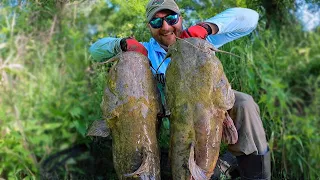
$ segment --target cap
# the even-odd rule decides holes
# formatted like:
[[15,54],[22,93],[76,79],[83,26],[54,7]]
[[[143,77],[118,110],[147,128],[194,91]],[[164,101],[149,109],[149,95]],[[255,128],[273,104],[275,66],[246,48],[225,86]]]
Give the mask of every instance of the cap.
[[178,5],[176,4],[174,0],[150,0],[148,4],[147,3],[146,12],[146,16],[148,23],[151,20],[156,13],[162,10],[166,10],[167,9],[179,14],[180,12]]

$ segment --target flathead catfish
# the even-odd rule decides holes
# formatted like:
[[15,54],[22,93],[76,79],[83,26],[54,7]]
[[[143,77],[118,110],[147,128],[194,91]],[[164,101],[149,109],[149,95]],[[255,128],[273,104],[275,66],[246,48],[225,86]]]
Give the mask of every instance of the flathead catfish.
[[167,104],[171,111],[170,122],[171,126],[170,145],[170,154],[173,179],[190,179],[191,177],[196,180],[209,179],[212,174],[218,158],[222,133],[222,125],[226,115],[226,111],[233,106],[235,99],[234,94],[223,70],[223,66],[214,53],[214,48],[211,44],[204,40],[195,38],[189,38],[180,40],[178,39],[176,43],[169,47],[168,56],[171,60],[166,72],[166,80]]
[[[94,123],[87,135],[96,136],[94,135],[107,136],[103,133],[109,128],[111,132],[113,149],[113,158],[115,169],[119,179],[160,179],[160,164],[159,151],[156,134],[157,115],[160,110],[160,103],[155,80],[150,69],[149,60],[144,56],[138,53],[132,52],[125,52],[116,57],[114,66],[110,70],[101,106],[106,123],[101,121]],[[102,127],[106,125],[108,128]]]

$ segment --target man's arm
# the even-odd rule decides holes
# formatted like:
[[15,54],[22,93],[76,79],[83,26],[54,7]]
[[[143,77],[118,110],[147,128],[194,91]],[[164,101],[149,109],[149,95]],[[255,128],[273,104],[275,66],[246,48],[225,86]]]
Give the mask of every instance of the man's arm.
[[180,38],[198,37],[199,38],[208,40],[211,43],[217,48],[218,48],[227,43],[234,40],[246,35],[252,32],[256,28],[258,21],[259,16],[257,12],[253,10],[245,8],[230,8],[209,19],[204,22],[199,23],[186,29],[181,33]]
[[143,45],[133,38],[115,38],[108,37],[100,39],[98,41],[91,45],[90,49],[89,47],[89,52],[95,61],[101,62],[111,58],[119,53],[119,52],[124,51],[133,51],[138,52],[146,56],[147,56],[148,52],[147,51]]
[[121,38],[115,38],[107,37],[105,38],[99,39],[99,40],[92,44],[90,48],[89,47],[89,52],[94,60],[95,61],[101,62],[111,58],[120,52],[121,52],[121,48],[120,44]]
[[212,30],[212,34],[207,36],[207,40],[213,44],[217,48],[218,48],[227,43],[234,40],[249,34],[256,28],[259,18],[259,14],[255,11],[250,9],[244,8],[230,8],[205,21],[205,23],[209,24]]

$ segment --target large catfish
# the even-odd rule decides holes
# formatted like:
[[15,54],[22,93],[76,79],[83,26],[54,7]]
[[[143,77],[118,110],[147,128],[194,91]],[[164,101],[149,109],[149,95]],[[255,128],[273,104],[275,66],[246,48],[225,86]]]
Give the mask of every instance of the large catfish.
[[234,94],[223,70],[223,66],[215,54],[213,46],[205,40],[193,38],[179,40],[169,48],[168,56],[172,58],[166,73],[166,84],[167,102],[171,112],[170,120],[171,124],[170,128],[171,134],[171,147],[170,154],[173,179],[188,179],[192,178],[198,180],[209,179],[213,173],[218,158],[222,133],[222,125],[226,115],[226,111],[233,106],[235,99]]
[[113,149],[113,158],[115,169],[119,179],[160,179],[160,166],[159,151],[156,134],[157,116],[160,109],[156,83],[151,72],[148,59],[144,56],[138,53],[132,52],[124,52],[114,59],[115,63],[110,71],[101,106],[105,121],[96,121],[89,130],[88,135],[95,136],[106,136],[107,129],[111,130]]

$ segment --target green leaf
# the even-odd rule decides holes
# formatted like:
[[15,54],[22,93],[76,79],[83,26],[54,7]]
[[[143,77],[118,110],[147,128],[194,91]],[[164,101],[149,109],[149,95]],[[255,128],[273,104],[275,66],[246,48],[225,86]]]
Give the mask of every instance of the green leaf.
[[62,124],[60,123],[47,123],[43,125],[43,129],[48,130],[53,130],[58,128],[62,126]]
[[86,125],[84,121],[78,120],[77,121],[73,121],[73,123],[75,126],[77,130],[77,132],[78,132],[84,137],[85,137],[86,131]]
[[73,107],[69,112],[73,118],[79,118],[80,117],[82,113],[82,109],[79,107]]

